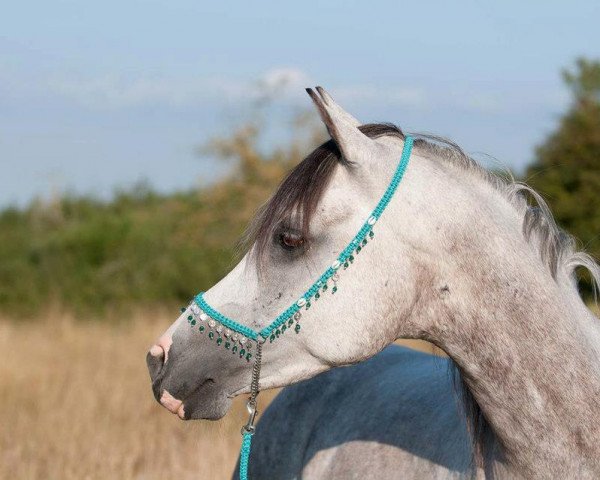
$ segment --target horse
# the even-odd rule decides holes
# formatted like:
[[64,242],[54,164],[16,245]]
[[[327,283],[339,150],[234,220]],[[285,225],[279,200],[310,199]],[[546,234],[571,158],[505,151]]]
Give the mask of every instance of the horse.
[[[400,478],[404,480],[435,479],[458,479],[483,477],[485,473],[473,462],[475,457],[469,423],[454,366],[450,360],[393,344],[371,358],[354,366],[333,369],[282,390],[262,415],[258,423],[252,446],[252,461],[249,466],[249,478],[277,480],[355,478]],[[494,470],[502,468],[501,458],[494,458]],[[239,462],[232,478],[239,478]]]
[[[596,282],[600,281],[600,266],[588,255],[576,249],[573,238],[558,228],[542,196],[526,185],[498,176],[480,167],[457,146],[431,137],[409,136],[392,124],[361,124],[319,87],[307,90],[331,138],[296,166],[256,217],[247,234],[248,251],[230,273],[205,293],[200,293],[150,349],[147,358],[155,399],[182,419],[217,419],[226,415],[234,396],[250,393],[248,423],[243,429],[241,476],[247,473],[259,390],[294,384],[336,367],[351,365],[370,359],[398,338],[425,339],[445,351],[458,370],[465,388],[472,397],[473,436],[483,470],[493,476],[493,458],[502,458],[503,470],[497,474],[506,478],[597,478],[600,474],[600,369],[600,326],[578,291],[576,268],[586,268]],[[352,478],[351,463],[339,477]]]

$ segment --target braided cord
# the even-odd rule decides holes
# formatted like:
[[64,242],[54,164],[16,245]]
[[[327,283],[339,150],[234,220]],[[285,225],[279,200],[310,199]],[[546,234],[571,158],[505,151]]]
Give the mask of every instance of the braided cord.
[[240,463],[239,468],[240,480],[248,480],[248,469],[249,459],[251,447],[252,433],[248,432],[242,433],[243,439],[240,452]]
[[[400,161],[395,173],[388,187],[369,218],[363,225],[352,241],[348,245],[340,254],[337,258],[338,264],[344,264],[373,228],[373,224],[370,222],[372,217],[376,220],[378,220],[392,198],[405,173],[413,146],[413,138],[407,135],[404,145]],[[274,330],[291,318],[301,308],[296,302],[281,314],[269,325],[259,332],[260,336],[266,339],[271,333]],[[306,291],[302,297],[305,301],[309,301],[319,290],[335,273],[336,270],[331,265],[312,286]]]
[[258,336],[257,332],[256,332],[250,328],[240,324],[213,309],[205,300],[202,292],[195,297],[194,301],[207,315],[216,320],[226,327],[243,335],[253,340],[257,340]]
[[[353,239],[337,258],[336,262],[343,264],[347,262],[361,243],[370,233],[374,224],[380,217],[391,200],[401,181],[408,165],[414,141],[412,137],[406,136],[399,164],[389,185],[367,221],[362,226]],[[278,328],[287,321],[302,308],[298,303],[294,303],[283,312],[270,324],[258,332],[250,328],[240,324],[213,309],[204,301],[203,292],[195,296],[195,303],[210,316],[228,328],[258,342],[259,335],[264,339],[268,338],[272,331]],[[323,285],[327,283],[338,270],[331,265],[325,271],[300,298],[307,302],[311,300]]]

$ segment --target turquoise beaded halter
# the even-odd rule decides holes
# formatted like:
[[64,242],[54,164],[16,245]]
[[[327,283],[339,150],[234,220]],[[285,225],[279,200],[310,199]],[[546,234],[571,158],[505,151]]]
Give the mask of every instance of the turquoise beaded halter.
[[249,362],[253,356],[252,345],[256,343],[255,361],[252,373],[251,392],[247,406],[249,414],[249,420],[242,430],[243,441],[240,456],[240,480],[247,480],[249,455],[252,436],[255,430],[254,421],[257,414],[256,403],[261,363],[262,346],[267,340],[271,343],[287,331],[293,329],[297,335],[301,328],[300,322],[302,310],[311,308],[312,302],[316,301],[330,289],[333,295],[337,290],[337,284],[340,269],[345,270],[354,262],[355,258],[374,236],[373,228],[392,198],[407,168],[413,145],[413,137],[406,136],[399,164],[385,192],[369,217],[352,240],[337,258],[300,298],[285,310],[268,325],[260,331],[256,331],[229,318],[211,307],[206,301],[202,292],[197,295],[189,308],[188,323],[202,333],[208,330],[207,338]]

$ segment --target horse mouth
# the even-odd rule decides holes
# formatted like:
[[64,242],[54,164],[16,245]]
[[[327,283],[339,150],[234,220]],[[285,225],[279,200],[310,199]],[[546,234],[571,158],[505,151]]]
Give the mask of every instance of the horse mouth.
[[179,416],[179,418],[184,419],[185,412],[184,407],[184,401],[177,399],[170,394],[167,390],[163,390],[162,394],[160,398],[159,403],[170,412]]
[[189,404],[189,401],[194,399],[200,395],[200,391],[204,386],[216,383],[210,378],[201,383],[193,390],[181,399],[177,399],[166,390],[162,390],[161,396],[158,399],[159,403],[166,409],[173,414],[177,415],[182,420],[192,419],[190,410],[190,415],[186,415],[186,404]]

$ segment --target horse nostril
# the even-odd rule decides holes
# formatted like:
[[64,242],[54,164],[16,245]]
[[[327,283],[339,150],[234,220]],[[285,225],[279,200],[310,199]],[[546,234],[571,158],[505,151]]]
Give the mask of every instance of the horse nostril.
[[154,357],[160,357],[164,362],[164,359],[165,353],[163,348],[159,345],[153,345],[150,350],[149,353]]

